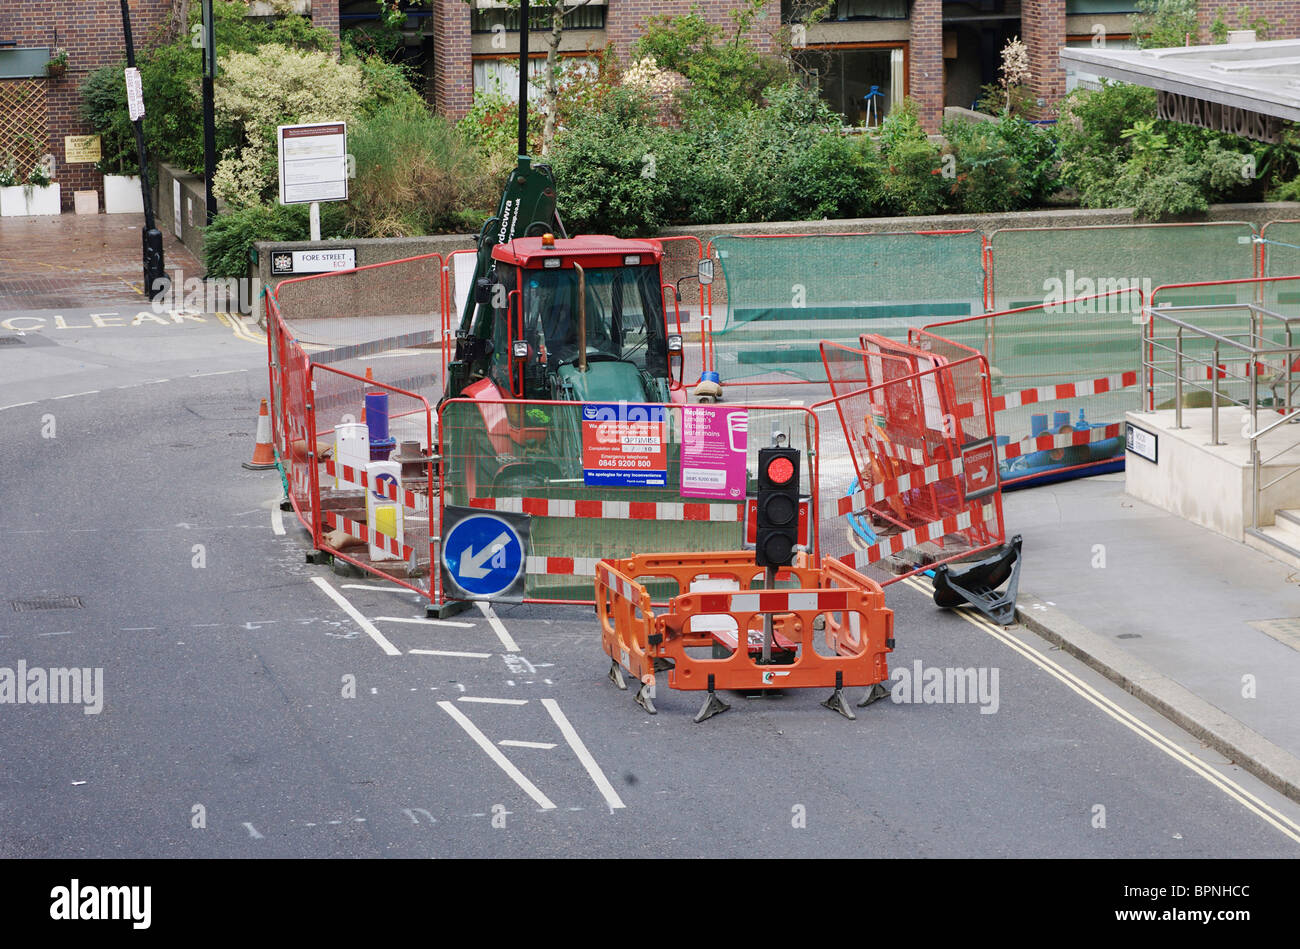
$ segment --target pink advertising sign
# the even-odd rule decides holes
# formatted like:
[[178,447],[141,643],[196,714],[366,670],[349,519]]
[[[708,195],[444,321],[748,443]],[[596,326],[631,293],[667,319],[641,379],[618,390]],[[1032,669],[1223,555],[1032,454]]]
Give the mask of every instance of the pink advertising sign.
[[747,409],[711,405],[688,405],[682,407],[683,425],[680,482],[680,496],[736,500],[744,499],[746,493]]

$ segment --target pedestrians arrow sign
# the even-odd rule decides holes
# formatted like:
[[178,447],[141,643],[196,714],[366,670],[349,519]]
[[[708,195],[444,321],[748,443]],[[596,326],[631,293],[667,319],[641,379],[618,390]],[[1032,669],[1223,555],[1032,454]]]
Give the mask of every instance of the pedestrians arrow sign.
[[998,487],[998,468],[995,442],[993,438],[987,438],[961,446],[961,459],[965,482],[964,499],[971,500],[986,496],[996,491]]
[[484,512],[475,509],[447,506],[444,511],[441,563],[446,594],[450,599],[503,600],[519,601],[523,598],[527,552],[529,519],[526,515]]

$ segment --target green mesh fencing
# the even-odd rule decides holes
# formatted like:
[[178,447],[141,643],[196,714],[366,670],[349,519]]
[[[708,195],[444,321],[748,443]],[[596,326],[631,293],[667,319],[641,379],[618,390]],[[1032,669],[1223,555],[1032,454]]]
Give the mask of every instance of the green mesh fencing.
[[1097,294],[1139,289],[1146,295],[1162,284],[1238,279],[1256,277],[1255,231],[1251,224],[1233,222],[1192,224],[1092,226],[1083,227],[1007,229],[995,231],[990,237],[993,310],[1000,311]]
[[1270,221],[1262,227],[1260,236],[1263,249],[1263,263],[1262,276],[1287,276],[1300,274],[1300,221],[1284,221]]
[[[803,451],[802,493],[812,494],[818,440],[816,415],[804,408],[763,406],[664,406],[665,477],[662,485],[588,485],[583,473],[590,456],[584,455],[584,405],[579,403],[448,400],[440,408],[444,505],[531,514],[526,595],[527,599],[593,601],[595,562],[602,558],[623,558],[639,554],[738,550],[742,548],[746,497],[756,492],[757,450],[771,445],[773,432],[783,432],[790,447]],[[682,489],[683,411],[744,411],[743,443],[746,464],[745,485],[737,497],[706,498]],[[675,594],[675,586],[647,584],[656,599]]]
[[854,343],[863,331],[903,338],[908,329],[928,322],[982,312],[984,291],[983,238],[977,231],[946,233],[896,233],[760,237],[728,235],[712,242],[720,263],[725,290],[725,307],[714,297],[715,366],[725,384],[741,380],[825,382],[818,342],[823,339]]

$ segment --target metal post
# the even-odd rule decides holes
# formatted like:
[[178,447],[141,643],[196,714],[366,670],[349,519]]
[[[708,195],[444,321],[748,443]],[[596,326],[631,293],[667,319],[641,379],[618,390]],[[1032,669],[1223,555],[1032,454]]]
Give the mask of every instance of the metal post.
[[[149,168],[141,117],[133,122],[136,142],[146,229],[142,232],[142,248],[144,292],[151,299],[156,299],[165,293],[169,282],[166,275],[161,233],[155,226],[152,196],[150,188]],[[136,66],[128,0],[120,0],[127,65],[130,70]]]
[[[771,660],[772,645],[774,637],[774,631],[773,614],[767,612],[764,616],[764,638],[762,650],[762,664],[769,664]],[[770,590],[775,589],[777,568],[769,565],[765,570],[765,589]]]
[[1214,346],[1211,369],[1212,392],[1211,409],[1212,445],[1216,446],[1222,444],[1219,440],[1218,386],[1219,346],[1217,341]]
[[1260,459],[1257,438],[1252,438],[1251,442],[1252,486],[1252,528],[1258,530],[1259,526],[1258,516],[1259,512],[1260,478]]
[[309,234],[312,241],[321,241],[321,230],[320,207],[319,202],[312,201],[309,206]]
[[1175,370],[1175,429],[1182,429],[1182,386],[1183,376],[1182,353],[1182,329],[1180,325],[1177,330],[1176,343]]
[[204,156],[205,180],[206,223],[210,225],[217,215],[216,197],[212,186],[216,170],[215,118],[214,103],[214,85],[216,74],[216,58],[215,33],[212,0],[203,0],[202,9],[203,68],[202,83],[202,99],[204,134]]
[[527,124],[528,60],[529,32],[529,0],[520,0],[520,29],[518,131],[518,156],[527,156],[528,151]]

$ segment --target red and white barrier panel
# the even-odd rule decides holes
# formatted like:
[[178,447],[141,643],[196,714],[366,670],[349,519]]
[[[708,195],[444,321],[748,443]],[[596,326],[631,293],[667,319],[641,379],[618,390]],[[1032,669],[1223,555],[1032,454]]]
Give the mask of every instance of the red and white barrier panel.
[[[993,412],[1044,402],[1076,398],[1105,393],[1137,385],[1137,371],[1132,371],[1118,375],[1077,382],[1028,389],[993,397],[991,401]],[[969,418],[984,411],[983,406],[977,403],[969,403],[958,407],[956,414],[959,419]]]
[[880,453],[892,458],[904,461],[920,466],[924,466],[928,460],[924,451],[920,449],[895,444],[885,436],[877,435],[875,429],[869,429],[866,433],[866,439],[878,448]]
[[526,574],[532,575],[590,576],[594,577],[596,573],[596,565],[600,562],[600,558],[582,558],[535,556],[529,555],[526,561]]
[[620,574],[607,568],[603,575],[606,584],[616,591],[619,596],[635,603],[640,603],[643,589],[640,585],[636,584]]
[[351,536],[355,537],[368,544],[374,544],[389,553],[408,561],[414,556],[413,548],[399,542],[391,536],[370,531],[366,524],[354,521],[330,511],[323,511],[322,515],[324,522],[332,529],[339,529]]
[[700,594],[700,610],[702,614],[751,613],[764,613],[802,611],[845,611],[848,607],[848,593],[861,593],[861,590],[832,589],[828,590],[786,592],[776,591],[750,592],[723,592]]
[[[908,531],[887,537],[871,547],[837,558],[851,568],[876,562],[922,543],[941,539],[945,536],[969,529],[973,523],[972,512],[968,509]],[[992,506],[987,505],[982,509],[981,522],[987,522],[995,518],[995,512]]]
[[961,459],[956,459],[929,466],[922,471],[909,473],[874,486],[869,495],[861,490],[837,500],[837,509],[839,516],[861,513],[868,503],[878,503],[889,497],[961,475],[963,469]]
[[665,502],[642,502],[531,498],[470,498],[469,507],[486,510],[519,513],[542,517],[608,519],[737,522],[743,518],[744,505],[738,504],[685,503]]
[[[404,489],[400,490],[388,481],[380,484],[380,492],[388,499],[418,511],[427,510],[427,497]],[[341,481],[363,488],[369,488],[367,472],[362,468],[356,468],[346,465],[338,465],[331,459],[326,462],[326,473],[333,477],[337,473]]]
[[1008,460],[1037,451],[1043,451],[1075,446],[1084,446],[1096,441],[1102,441],[1118,437],[1123,433],[1124,423],[1116,423],[1108,426],[1058,434],[1047,434],[998,447],[998,455]]

